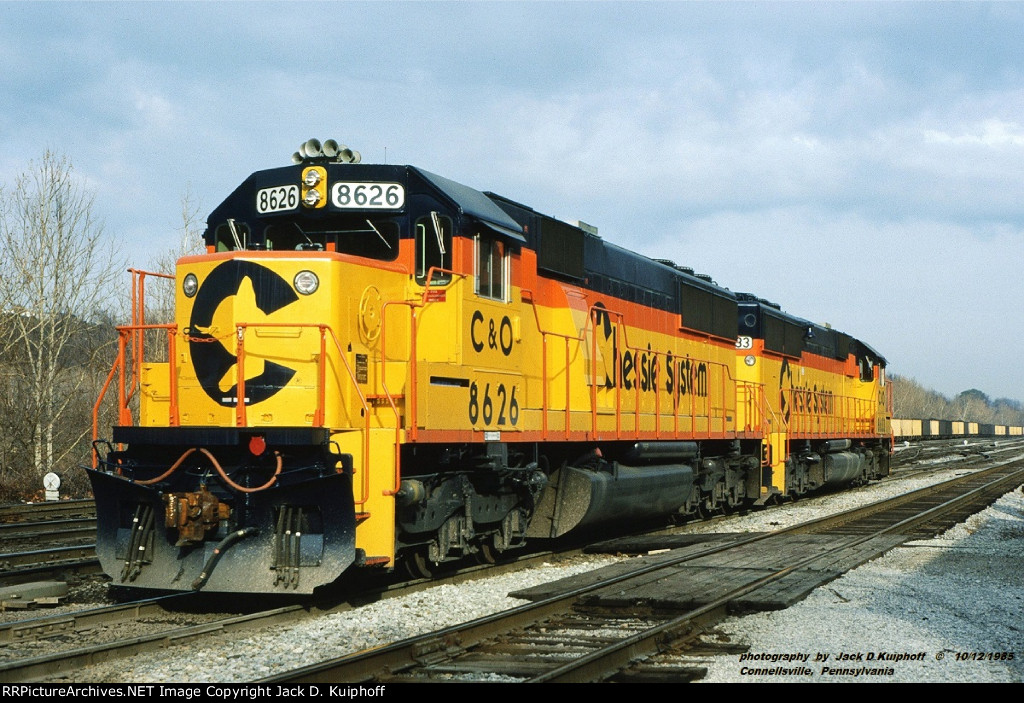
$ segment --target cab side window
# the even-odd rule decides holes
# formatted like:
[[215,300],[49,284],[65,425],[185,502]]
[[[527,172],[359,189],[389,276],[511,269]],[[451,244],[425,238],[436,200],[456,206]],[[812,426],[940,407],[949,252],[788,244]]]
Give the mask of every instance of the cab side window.
[[482,235],[475,236],[476,264],[475,278],[476,282],[476,293],[483,297],[504,301],[506,297],[508,270],[508,259],[504,244],[495,238]]
[[864,382],[871,382],[874,380],[874,376],[872,360],[866,356],[862,356],[857,359],[860,375],[860,380]]
[[452,222],[450,218],[440,215],[435,211],[417,220],[415,224],[416,262],[415,276],[418,284],[425,285],[431,268],[443,269],[445,273],[434,273],[429,285],[446,285],[451,279],[450,271],[452,267]]

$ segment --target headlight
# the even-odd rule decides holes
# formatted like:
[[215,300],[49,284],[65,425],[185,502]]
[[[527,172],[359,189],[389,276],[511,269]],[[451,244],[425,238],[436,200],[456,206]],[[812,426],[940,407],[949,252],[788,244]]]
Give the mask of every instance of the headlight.
[[[301,200],[304,207],[317,209],[325,207],[327,202],[325,195],[326,189],[327,172],[325,167],[321,166],[310,166],[302,170],[300,194]],[[318,186],[322,184],[325,186],[325,191],[321,193]]]
[[198,289],[198,280],[194,273],[188,273],[183,280],[182,288],[185,295],[189,298],[193,297],[196,293]]
[[312,271],[304,270],[295,275],[294,282],[294,287],[300,294],[309,295],[313,293],[317,290],[319,283],[318,277]]
[[744,359],[744,363],[748,366],[752,366],[754,365],[756,360],[754,355],[747,355]]

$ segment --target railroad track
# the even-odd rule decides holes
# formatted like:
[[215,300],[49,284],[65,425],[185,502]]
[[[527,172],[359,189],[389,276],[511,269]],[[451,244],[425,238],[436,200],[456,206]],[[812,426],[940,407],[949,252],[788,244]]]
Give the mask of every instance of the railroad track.
[[966,461],[1009,455],[1024,448],[1024,439],[1007,439],[1003,440],[938,440],[901,444],[897,445],[892,455],[891,466],[894,471],[912,469],[925,472],[937,464]]
[[[176,594],[121,605],[15,623],[0,624],[0,644],[10,660],[0,662],[0,681],[15,682],[43,680],[50,676],[101,662],[159,649],[211,635],[241,632],[257,628],[291,624],[312,614],[303,606],[292,605],[246,614],[226,615],[189,611],[198,598],[193,594]],[[69,642],[77,640],[84,634],[94,641],[87,646],[69,648],[61,652],[32,656],[33,644],[42,639],[59,638]],[[140,628],[149,629],[145,634],[140,634]]]
[[957,457],[968,458],[980,455],[994,456],[1024,449],[1024,438],[1009,437],[1000,440],[987,439],[927,440],[912,443],[906,442],[896,444],[891,462],[893,467],[957,460]]
[[658,680],[691,680],[700,674],[681,653],[708,627],[732,612],[776,608],[804,597],[810,590],[902,542],[939,533],[1024,482],[1024,462],[1018,457],[989,469],[877,504],[773,533],[748,536],[734,535],[708,543],[691,544],[674,552],[679,555],[656,557],[642,568],[599,578],[600,571],[566,584],[557,583],[517,595],[539,599],[519,608],[362,654],[343,657],[268,678],[265,682],[349,683],[476,679],[484,675],[525,682],[576,682]]
[[90,499],[0,506],[0,541],[3,551],[0,555],[0,586],[19,584],[30,581],[63,578],[73,574],[97,574],[101,572],[98,560],[95,555],[96,521],[94,502]]
[[78,517],[82,517],[95,519],[95,503],[91,498],[62,501],[54,501],[38,503],[23,503],[0,505],[0,524],[24,521],[36,521]]
[[[72,616],[49,616],[0,627],[0,656],[6,651],[8,660],[0,664],[0,679],[12,681],[45,680],[59,672],[66,672],[95,663],[203,638],[213,634],[285,627],[352,607],[348,602],[318,607],[291,605],[260,612],[209,613],[201,617],[188,611],[200,609],[183,597],[179,600],[155,600],[143,609],[136,604],[105,608]],[[585,625],[574,612],[566,623],[575,624],[577,636],[590,643],[612,639],[619,640],[627,627],[632,639],[642,643],[646,632],[669,628],[654,638],[660,640],[672,633],[663,614],[638,616],[636,611],[626,616],[604,612],[599,608],[590,607]],[[497,573],[494,567],[477,567],[437,581],[382,587],[380,591],[352,599],[352,604],[408,593],[411,588],[421,588],[467,580]],[[451,672],[443,675],[441,661],[449,654],[444,647],[426,652],[449,640],[441,633],[435,633],[417,656],[435,660],[434,675],[459,676],[460,666],[465,676],[466,661],[450,666]],[[719,548],[750,535],[717,535],[718,546],[709,541],[690,545],[681,565],[703,557],[711,558]],[[34,655],[33,641],[63,639],[69,642],[80,642],[87,638],[91,641],[88,647],[67,646],[63,651]],[[695,676],[692,665],[667,666],[658,664],[658,675],[677,679]],[[633,672],[616,674],[619,680],[647,680],[653,675],[634,668]],[[566,641],[545,645],[530,639],[528,644],[517,645],[537,651],[547,646],[568,651]],[[298,672],[272,679],[283,681],[301,681],[306,673]],[[349,674],[325,674],[332,680],[357,680]],[[523,559],[528,565],[551,557],[550,553]],[[463,643],[487,638],[457,634],[458,641]],[[502,564],[497,571],[524,568],[521,563]],[[104,643],[96,641],[98,631],[108,632],[111,641]],[[758,535],[749,539],[752,544],[767,537]],[[699,619],[686,627],[699,629]],[[507,651],[500,658],[507,661],[513,659]],[[535,671],[517,679],[542,674]],[[508,630],[507,623],[494,628]],[[169,611],[167,603],[177,603]]]
[[[313,603],[306,600],[269,609],[257,607],[263,598],[241,600],[236,596],[215,597],[199,593],[177,593],[118,604],[0,624],[0,680],[15,682],[37,681],[97,663],[126,657],[216,635],[285,627],[353,609],[362,603],[407,595],[418,590],[446,584],[458,584],[478,577],[529,567],[551,557],[551,552],[542,552],[500,564],[470,566],[434,580],[421,579],[402,582],[383,582]],[[91,640],[87,646],[76,646],[85,639]],[[45,647],[46,653],[33,653]]]

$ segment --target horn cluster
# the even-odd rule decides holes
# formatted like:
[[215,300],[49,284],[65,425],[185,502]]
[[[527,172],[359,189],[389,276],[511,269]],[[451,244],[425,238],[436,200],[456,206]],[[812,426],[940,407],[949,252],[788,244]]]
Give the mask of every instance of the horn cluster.
[[294,163],[315,162],[359,163],[361,159],[360,153],[340,144],[333,139],[329,139],[322,143],[316,139],[309,139],[300,146],[298,151],[293,154],[292,159]]

